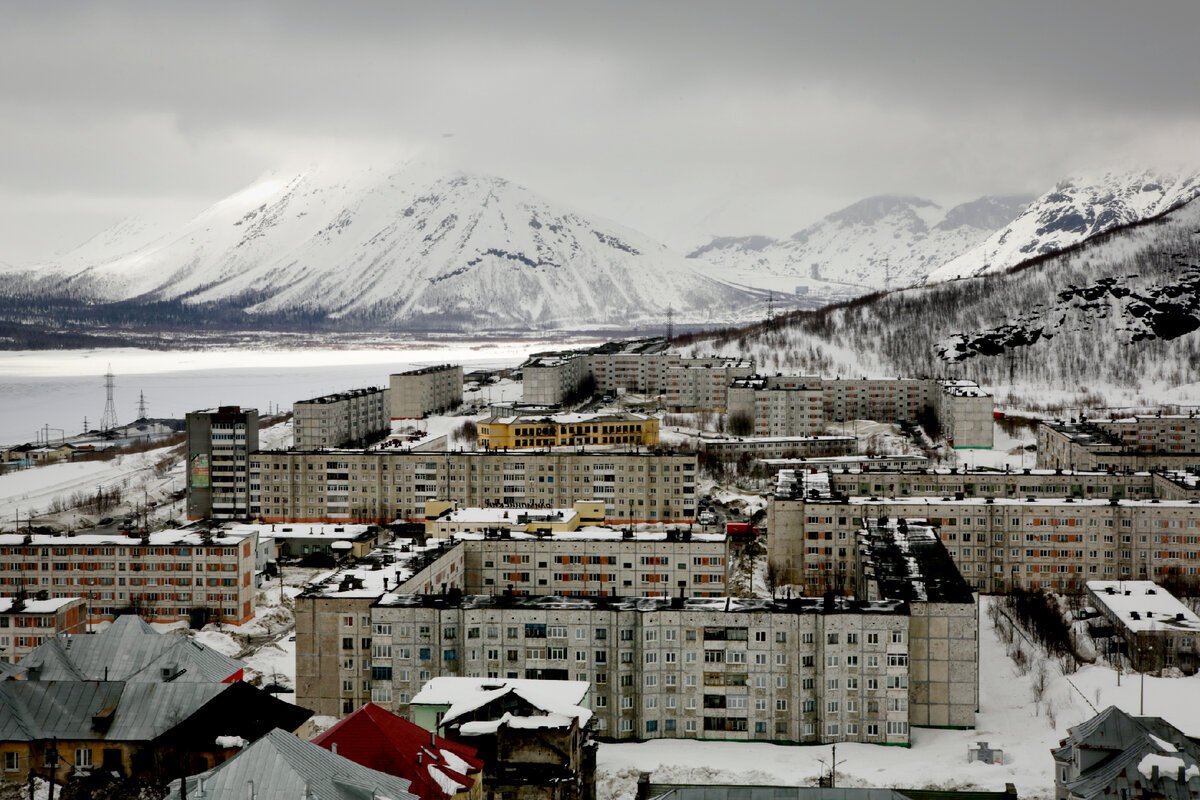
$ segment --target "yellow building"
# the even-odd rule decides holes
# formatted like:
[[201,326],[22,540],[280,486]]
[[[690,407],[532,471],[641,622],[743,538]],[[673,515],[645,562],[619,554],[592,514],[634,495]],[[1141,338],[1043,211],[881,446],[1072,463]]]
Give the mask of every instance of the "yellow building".
[[478,424],[478,446],[485,449],[514,449],[565,446],[626,444],[655,445],[659,440],[659,422],[657,418],[631,413],[602,414],[566,414],[548,417],[494,416]]

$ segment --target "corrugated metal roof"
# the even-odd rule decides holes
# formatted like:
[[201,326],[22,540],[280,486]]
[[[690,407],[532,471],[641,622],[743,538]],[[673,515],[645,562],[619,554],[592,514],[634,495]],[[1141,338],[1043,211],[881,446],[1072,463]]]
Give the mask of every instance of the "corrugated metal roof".
[[245,663],[224,655],[181,633],[160,633],[136,615],[121,615],[103,632],[92,634],[60,634],[36,648],[20,662],[20,668],[38,667],[28,677],[38,680],[147,681],[160,682],[164,680],[164,669],[185,681],[224,681],[243,668]]
[[[369,769],[279,729],[275,729],[227,761],[206,773],[187,779],[187,796],[193,800],[244,800],[251,795],[257,800],[385,800],[418,800],[409,790],[410,781]],[[181,800],[179,780],[171,784],[166,800]],[[200,794],[200,779],[203,779],[203,795]]]
[[[148,741],[177,725],[214,697],[230,688],[230,684],[177,682],[167,683],[137,683],[90,681],[0,681],[0,741],[24,741],[51,738],[120,741]],[[92,718],[109,707],[114,710],[106,730],[97,730]]]

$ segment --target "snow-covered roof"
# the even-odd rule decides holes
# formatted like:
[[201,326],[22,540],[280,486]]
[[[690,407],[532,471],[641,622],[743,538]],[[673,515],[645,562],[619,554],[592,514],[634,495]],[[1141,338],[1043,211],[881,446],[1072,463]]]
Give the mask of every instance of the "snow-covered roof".
[[277,523],[269,524],[237,524],[226,527],[229,532],[243,535],[253,532],[260,536],[278,539],[348,540],[356,539],[370,531],[372,526],[363,524]]
[[19,610],[14,611],[13,606],[16,601],[15,597],[0,597],[0,613],[46,614],[53,613],[70,604],[80,601],[81,597],[71,597],[51,598],[43,600],[33,599],[26,599]]
[[[379,597],[389,590],[393,590],[416,572],[416,562],[422,563],[427,554],[431,554],[453,544],[445,539],[429,538],[424,546],[405,541],[398,541],[373,551],[370,555],[370,562],[334,569],[316,576],[304,589],[305,596],[372,599]],[[376,564],[383,564],[382,568],[376,568]]]
[[1086,585],[1096,603],[1105,607],[1128,629],[1139,632],[1159,630],[1200,633],[1200,617],[1162,587],[1150,581],[1088,581]]
[[98,534],[79,533],[70,535],[34,534],[29,537],[30,541],[25,543],[26,535],[14,533],[0,534],[0,546],[20,545],[37,547],[75,545],[114,545],[135,546],[200,545],[233,546],[245,540],[251,532],[214,531],[206,542],[200,531],[178,529],[153,532],[147,535],[144,542],[141,534],[127,535],[118,533]]
[[522,524],[530,522],[545,522],[568,523],[575,519],[578,515],[574,508],[530,509],[494,508],[469,507],[456,509],[437,518],[436,522],[448,522],[462,524],[495,525],[517,525],[519,520],[523,520]]
[[[615,541],[620,540],[643,541],[666,541],[671,538],[665,525],[650,527],[633,526],[627,535],[623,529],[598,526],[585,526],[572,531],[553,531],[546,535],[540,535],[521,532],[512,532],[509,537],[514,541],[555,540],[578,541]],[[689,539],[694,542],[723,542],[726,537],[724,533],[710,533],[692,532]],[[483,532],[471,531],[452,534],[456,540],[474,541],[488,538]]]
[[501,679],[458,677],[436,677],[426,683],[411,701],[412,705],[448,706],[440,722],[444,726],[508,694],[517,696],[546,714],[517,717],[507,714],[490,724],[506,724],[513,728],[568,727],[574,719],[582,728],[590,719],[593,712],[581,705],[591,688],[588,681],[519,679]]

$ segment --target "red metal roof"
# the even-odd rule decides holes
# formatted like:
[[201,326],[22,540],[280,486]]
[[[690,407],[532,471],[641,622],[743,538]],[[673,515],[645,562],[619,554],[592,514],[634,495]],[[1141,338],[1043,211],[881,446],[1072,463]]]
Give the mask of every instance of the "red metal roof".
[[[412,781],[411,792],[424,800],[445,800],[452,796],[429,773],[431,767],[466,789],[472,786],[483,766],[474,749],[443,738],[373,703],[367,703],[311,741],[316,744],[364,766]],[[449,764],[446,752],[469,765],[465,774]]]

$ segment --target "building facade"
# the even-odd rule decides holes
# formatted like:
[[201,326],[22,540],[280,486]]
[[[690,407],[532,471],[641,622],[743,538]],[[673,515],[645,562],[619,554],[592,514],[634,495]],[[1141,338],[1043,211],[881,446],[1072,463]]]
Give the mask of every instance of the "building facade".
[[267,522],[388,522],[397,519],[424,521],[427,501],[448,500],[465,507],[556,508],[570,507],[576,500],[603,500],[609,522],[692,522],[696,512],[697,461],[695,454],[676,454],[663,451],[621,452],[399,452],[387,450],[322,452],[278,451],[253,453],[249,468],[250,513]]
[[[969,673],[942,665],[933,669],[910,650],[913,619],[941,618],[941,608],[914,616],[903,604],[808,600],[776,601],[730,598],[715,608],[712,600],[512,598],[468,595],[456,600],[389,594],[371,609],[378,655],[373,655],[373,700],[403,715],[417,690],[431,678],[445,675],[589,680],[598,735],[617,739],[708,738],[775,741],[908,743],[910,724],[973,727],[976,690]],[[953,632],[967,650],[975,647],[975,606],[968,601]],[[941,678],[936,690],[928,686],[914,700],[911,690],[913,673]]]
[[86,633],[87,611],[85,600],[80,597],[61,597],[38,599],[36,591],[33,596],[20,598],[12,596],[0,597],[0,661],[14,663],[22,659],[45,641],[61,633]]
[[87,603],[88,622],[112,620],[119,611],[133,610],[151,622],[189,621],[200,618],[238,625],[251,619],[254,609],[255,534],[219,533],[210,535],[189,531],[160,531],[140,537],[111,534],[43,535],[0,534],[0,593],[15,595],[22,590],[31,595],[43,591],[52,599],[80,597]]
[[392,419],[421,419],[429,414],[449,410],[461,405],[463,398],[463,384],[462,367],[458,365],[441,365],[390,375],[390,411]]
[[365,445],[387,434],[390,430],[391,417],[390,388],[368,388],[339,393],[293,403],[293,446],[298,449],[321,449]]
[[1117,637],[1124,645],[1122,650],[1134,670],[1158,672],[1167,667],[1175,667],[1187,674],[1195,673],[1200,652],[1200,617],[1162,587],[1150,581],[1110,581],[1087,581],[1086,588],[1087,600],[1111,625]]
[[870,468],[831,471],[828,478],[830,490],[836,494],[870,496],[897,496],[1029,497],[1096,499],[1147,499],[1157,496],[1167,499],[1187,499],[1167,497],[1151,473],[1081,472],[1059,469],[1029,469],[1010,471],[954,469],[931,469],[899,470]]
[[486,450],[497,450],[577,446],[633,445],[656,446],[659,440],[659,420],[655,417],[631,413],[601,413],[597,414],[565,414],[545,417],[515,416],[493,416],[478,423],[478,446]]
[[1200,505],[1187,501],[1018,497],[910,497],[904,498],[807,496],[802,482],[776,494],[768,505],[770,561],[783,582],[804,585],[809,593],[848,591],[853,582],[851,542],[864,520],[900,517],[925,519],[935,527],[965,579],[978,590],[1003,592],[1022,587],[1082,592],[1086,580],[1143,580],[1195,582],[1200,574]]
[[248,454],[258,448],[258,412],[254,409],[243,409],[237,406],[226,406],[213,410],[197,411],[186,414],[187,455],[186,494],[188,519],[236,519],[249,517]]
[[1162,415],[1103,420],[1087,420],[1040,423],[1037,433],[1037,467],[1087,470],[1126,470],[1151,471],[1200,469],[1200,416]]

